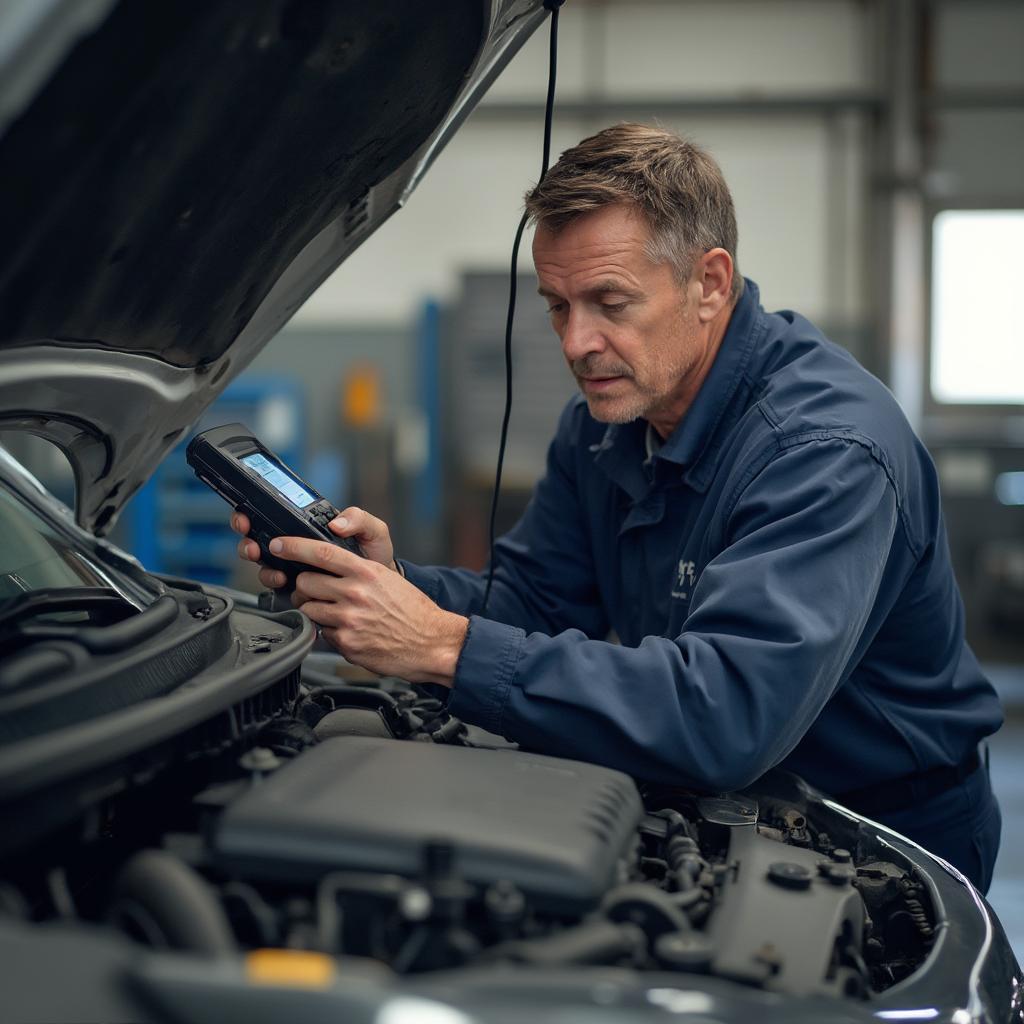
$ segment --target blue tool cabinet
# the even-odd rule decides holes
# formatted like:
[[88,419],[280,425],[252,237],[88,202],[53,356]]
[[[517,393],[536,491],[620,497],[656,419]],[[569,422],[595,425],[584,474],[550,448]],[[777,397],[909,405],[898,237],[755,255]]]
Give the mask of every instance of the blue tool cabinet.
[[252,375],[244,375],[232,382],[178,446],[166,458],[149,481],[127,505],[117,541],[138,557],[147,569],[222,585],[232,585],[239,568],[235,539],[228,529],[229,510],[225,502],[197,479],[184,459],[187,443],[195,433],[220,424],[237,421],[245,424],[290,466],[303,476],[306,444],[306,422],[304,402],[299,383],[289,378]]

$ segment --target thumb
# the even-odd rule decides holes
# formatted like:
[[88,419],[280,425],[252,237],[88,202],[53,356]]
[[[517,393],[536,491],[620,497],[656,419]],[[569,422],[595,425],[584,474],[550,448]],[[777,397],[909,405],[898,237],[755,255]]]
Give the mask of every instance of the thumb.
[[349,507],[328,524],[331,532],[338,536],[355,540],[366,557],[395,570],[393,548],[387,524],[383,521],[356,507]]

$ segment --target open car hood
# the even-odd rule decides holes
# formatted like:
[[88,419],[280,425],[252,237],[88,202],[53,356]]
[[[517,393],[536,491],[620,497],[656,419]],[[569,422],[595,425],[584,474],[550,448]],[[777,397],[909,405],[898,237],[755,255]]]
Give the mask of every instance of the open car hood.
[[0,266],[0,429],[20,428],[41,435],[66,451],[76,476],[78,524],[98,534],[107,532],[122,507],[206,408],[333,270],[409,196],[438,152],[517,49],[546,16],[541,0],[245,0],[145,0],[31,0],[0,11],[0,232],[7,250]]

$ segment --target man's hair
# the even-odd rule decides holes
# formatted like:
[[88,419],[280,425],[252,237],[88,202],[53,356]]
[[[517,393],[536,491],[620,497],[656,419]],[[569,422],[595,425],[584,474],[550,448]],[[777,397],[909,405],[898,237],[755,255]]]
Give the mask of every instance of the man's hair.
[[583,214],[618,204],[631,205],[646,220],[651,236],[647,253],[653,263],[669,262],[680,284],[690,277],[696,257],[718,246],[728,251],[735,267],[731,295],[734,301],[743,291],[743,279],[736,265],[737,229],[732,197],[716,162],[705,150],[671,132],[637,123],[623,123],[603,130],[565,151],[543,178],[524,198],[530,220],[555,233]]

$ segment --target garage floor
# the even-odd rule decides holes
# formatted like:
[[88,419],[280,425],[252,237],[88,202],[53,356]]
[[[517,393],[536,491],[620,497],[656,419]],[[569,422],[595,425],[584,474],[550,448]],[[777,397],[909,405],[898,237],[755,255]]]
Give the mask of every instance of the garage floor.
[[985,666],[1002,697],[1007,717],[1006,723],[991,741],[991,764],[994,789],[1000,801],[1003,819],[1002,842],[988,899],[1000,918],[1019,961],[1024,962],[1024,667],[996,668]]

